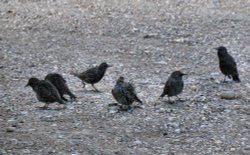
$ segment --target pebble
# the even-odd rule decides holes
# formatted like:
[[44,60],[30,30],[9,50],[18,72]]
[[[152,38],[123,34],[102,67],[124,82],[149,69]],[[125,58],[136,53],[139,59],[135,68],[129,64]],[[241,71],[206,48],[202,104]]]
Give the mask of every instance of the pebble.
[[179,129],[175,129],[174,132],[178,134],[182,133],[181,132],[181,130]]
[[143,143],[139,140],[136,140],[135,142],[134,140],[134,144],[139,145]]
[[202,117],[202,120],[205,121],[206,119],[206,117]]
[[236,93],[232,91],[225,91],[221,93],[220,96],[223,100],[224,99],[231,100],[236,99],[241,97],[241,95]]
[[22,154],[30,154],[32,152],[28,149],[24,149],[23,151],[22,149]]
[[7,127],[6,130],[6,132],[14,132],[15,131],[15,127]]
[[14,119],[11,119],[7,121],[10,126],[15,127],[17,126],[18,122],[18,121]]
[[161,108],[156,112],[160,113],[164,113],[165,111],[165,109],[164,108]]

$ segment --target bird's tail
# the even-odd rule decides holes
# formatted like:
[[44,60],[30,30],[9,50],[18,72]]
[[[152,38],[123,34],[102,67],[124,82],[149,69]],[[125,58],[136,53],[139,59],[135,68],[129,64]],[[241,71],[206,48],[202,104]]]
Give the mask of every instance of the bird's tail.
[[241,82],[239,78],[238,74],[232,76],[233,80],[233,81],[237,82]]
[[136,95],[135,97],[135,101],[140,103],[143,104],[143,103]]
[[160,96],[159,98],[163,98],[165,96],[164,91]]

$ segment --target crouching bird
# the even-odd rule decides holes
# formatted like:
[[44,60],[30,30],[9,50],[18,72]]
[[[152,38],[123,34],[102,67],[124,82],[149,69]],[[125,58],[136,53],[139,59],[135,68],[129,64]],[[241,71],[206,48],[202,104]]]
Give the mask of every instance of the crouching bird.
[[79,74],[77,73],[70,73],[73,75],[77,77],[82,80],[83,87],[85,87],[85,83],[91,84],[92,86],[95,90],[95,91],[99,92],[99,90],[93,85],[99,82],[104,76],[107,69],[108,68],[112,66],[110,65],[105,62],[104,62],[99,65],[99,66],[91,68]]
[[133,102],[138,102],[142,104],[144,103],[138,98],[136,94],[135,89],[132,83],[126,82],[124,81],[124,77],[119,77],[117,81],[116,80],[116,84],[112,90],[112,94],[116,101],[123,106],[127,107],[126,110],[132,109],[131,108],[131,106]]
[[240,82],[239,76],[236,63],[233,57],[228,53],[226,48],[223,46],[219,46],[221,47],[216,48],[219,60],[219,65],[221,72],[225,75],[224,82],[225,82],[227,76],[230,80],[231,78],[236,82]]
[[70,96],[71,100],[76,100],[76,96],[70,91],[66,83],[66,81],[61,74],[55,73],[51,73],[49,74],[45,77],[45,81],[46,80],[52,83],[57,89],[61,97],[64,101],[68,101],[63,95],[65,94]]
[[47,109],[49,104],[55,102],[57,102],[61,104],[65,104],[65,103],[62,99],[58,91],[55,86],[48,81],[44,80],[40,80],[34,77],[33,77],[31,78],[30,78],[26,86],[26,87],[28,86],[32,87],[32,88],[36,94],[37,98],[40,102],[44,102],[45,103],[44,107],[41,108],[46,109]]
[[160,94],[160,98],[163,98],[166,94],[168,97],[169,104],[170,102],[171,104],[170,97],[175,96],[180,100],[181,99],[177,96],[182,92],[184,85],[184,83],[182,77],[183,75],[187,75],[185,74],[180,71],[174,71],[170,76],[165,84],[164,90],[163,91],[161,95]]

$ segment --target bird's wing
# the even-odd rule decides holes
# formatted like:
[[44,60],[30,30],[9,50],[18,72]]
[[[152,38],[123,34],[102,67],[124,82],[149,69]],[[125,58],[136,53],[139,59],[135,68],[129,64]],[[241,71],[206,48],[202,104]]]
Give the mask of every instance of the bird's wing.
[[124,87],[123,91],[124,95],[129,103],[131,104],[134,100],[136,100],[137,97],[135,91],[133,84],[125,82],[124,81],[123,87]]
[[128,103],[127,96],[126,98],[126,93],[123,88],[122,86],[114,86],[116,87],[112,90],[112,94],[113,96],[116,100],[118,102],[121,104],[127,105]]
[[51,98],[56,98],[57,92],[56,88],[51,84],[48,82],[41,82],[38,86],[38,92],[41,98],[49,98],[53,99]]
[[63,75],[58,74],[58,75],[55,79],[59,80],[65,83],[66,83],[66,80],[61,76]]
[[175,82],[175,80],[171,77],[170,77],[165,84],[164,90],[165,94],[168,94],[171,90],[171,88],[174,88]]
[[81,78],[86,81],[91,81],[96,78],[97,73],[98,71],[96,67],[94,68],[89,69],[82,73],[80,75]]

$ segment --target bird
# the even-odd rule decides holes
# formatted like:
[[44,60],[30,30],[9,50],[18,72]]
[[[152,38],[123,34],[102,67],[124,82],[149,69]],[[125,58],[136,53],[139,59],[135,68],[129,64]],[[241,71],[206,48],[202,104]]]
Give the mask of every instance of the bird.
[[66,81],[61,74],[55,73],[50,73],[46,75],[45,80],[46,80],[53,84],[57,89],[61,97],[64,101],[69,101],[62,95],[66,94],[70,96],[71,100],[76,100],[76,96],[70,91],[66,83]]
[[55,86],[48,81],[44,80],[39,80],[38,78],[32,77],[32,79],[31,77],[25,87],[29,87],[28,86],[32,87],[32,88],[36,94],[37,98],[40,102],[44,102],[46,104],[41,108],[43,109],[47,109],[49,104],[55,102],[57,102],[61,104],[65,104],[65,103],[60,96],[59,92],[58,91]]
[[217,50],[217,54],[219,59],[219,65],[221,72],[225,75],[224,79],[224,83],[226,81],[226,77],[228,77],[230,80],[231,78],[236,82],[240,82],[239,76],[236,63],[233,57],[227,52],[227,48],[223,46],[219,46],[221,47],[214,48]]
[[120,104],[128,107],[128,109],[131,109],[131,106],[133,102],[140,102],[138,103],[143,104],[143,102],[137,97],[134,86],[132,83],[126,82],[124,81],[124,77],[120,76],[117,80],[115,85],[111,92],[115,100]]
[[175,96],[180,100],[180,98],[176,95],[178,95],[182,92],[184,85],[184,83],[182,77],[184,75],[188,75],[186,74],[185,74],[180,71],[174,71],[170,76],[166,82],[165,85],[164,89],[161,95],[160,94],[160,98],[163,98],[166,94],[168,97],[168,99],[169,103],[173,103],[170,101],[170,97]]
[[82,80],[83,87],[85,87],[85,83],[91,84],[93,88],[94,88],[96,92],[101,92],[93,85],[99,82],[103,77],[104,76],[107,69],[108,68],[113,66],[111,65],[110,65],[105,62],[104,62],[99,65],[99,66],[91,68],[79,74],[77,73],[70,73],[73,75],[77,77]]

